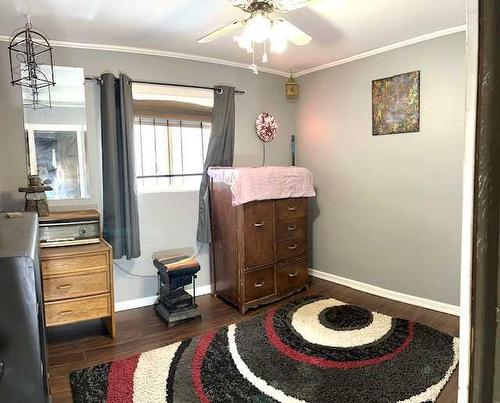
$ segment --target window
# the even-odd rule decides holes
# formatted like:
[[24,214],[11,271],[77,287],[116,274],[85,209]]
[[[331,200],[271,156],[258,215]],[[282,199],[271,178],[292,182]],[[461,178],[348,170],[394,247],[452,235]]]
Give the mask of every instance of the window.
[[[27,166],[29,175],[39,175],[42,181],[52,186],[53,190],[47,193],[47,198],[54,200],[79,199],[86,199],[90,198],[89,182],[86,159],[86,121],[84,73],[82,68],[54,66],[54,70],[56,85],[41,92],[39,96],[48,104],[49,98],[53,107],[45,109],[36,109],[24,108],[24,123],[26,140]],[[31,95],[23,87],[23,99]]]
[[133,88],[134,104],[136,115],[134,124],[135,158],[137,180],[139,191],[144,192],[151,192],[175,190],[195,190],[199,188],[211,130],[211,114],[213,102],[213,92],[208,90],[134,83]]
[[211,124],[206,122],[199,122],[142,117],[138,116],[135,120],[134,131],[135,137],[136,171],[139,186],[142,191],[152,191],[174,189],[195,189],[199,187],[211,129]]

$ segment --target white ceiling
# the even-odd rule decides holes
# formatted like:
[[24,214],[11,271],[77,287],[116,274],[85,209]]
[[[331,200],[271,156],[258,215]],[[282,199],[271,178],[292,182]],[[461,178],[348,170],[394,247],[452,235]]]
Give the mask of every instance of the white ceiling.
[[[51,40],[135,47],[176,52],[249,64],[249,56],[232,41],[232,35],[206,44],[199,44],[195,41],[203,35],[235,19],[245,18],[246,13],[228,4],[227,0],[0,0],[0,35],[10,36],[13,31],[24,24],[25,14],[30,13],[34,25],[43,30]],[[282,55],[271,54],[267,67],[286,72],[291,70],[297,72],[412,38],[465,24],[465,0],[318,0],[312,6],[288,13],[284,17],[312,36],[313,40],[309,45],[298,47],[291,44]]]

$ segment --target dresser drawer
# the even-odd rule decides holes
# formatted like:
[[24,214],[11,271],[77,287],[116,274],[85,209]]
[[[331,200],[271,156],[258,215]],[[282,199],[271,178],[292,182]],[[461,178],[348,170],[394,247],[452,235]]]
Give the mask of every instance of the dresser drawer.
[[302,217],[281,221],[276,222],[275,227],[275,236],[277,241],[294,238],[303,237],[307,236],[307,221],[306,217]]
[[273,295],[275,292],[275,286],[274,267],[270,267],[261,269],[245,273],[245,302],[248,302],[262,298]]
[[45,278],[43,280],[43,285],[44,301],[51,301],[106,293],[110,291],[110,287],[109,270],[94,272],[86,274],[73,275]]
[[279,294],[281,295],[304,286],[308,283],[308,277],[309,279],[308,270],[307,259],[301,259],[279,266],[278,265],[276,269],[277,289]]
[[102,295],[79,298],[64,301],[54,302],[49,302],[45,303],[45,313],[47,326],[52,326],[76,322],[84,320],[95,319],[110,316],[112,311],[110,295],[108,294]]
[[273,202],[269,200],[249,203],[244,205],[244,224],[245,260],[245,267],[254,267],[272,264],[274,260],[274,247],[273,243],[274,239],[273,218]]
[[70,257],[59,257],[51,259],[44,259],[42,250],[42,258],[41,267],[43,276],[46,277],[54,275],[67,274],[83,271],[95,271],[101,269],[108,269],[108,253],[104,252],[105,253],[79,255]]
[[291,198],[289,199],[285,199],[275,200],[275,209],[276,221],[286,220],[292,218],[305,217],[307,214],[307,202],[306,198]]
[[307,242],[305,237],[300,237],[302,238],[297,238],[276,242],[276,253],[277,261],[283,261],[295,257],[299,257],[305,255],[307,252]]

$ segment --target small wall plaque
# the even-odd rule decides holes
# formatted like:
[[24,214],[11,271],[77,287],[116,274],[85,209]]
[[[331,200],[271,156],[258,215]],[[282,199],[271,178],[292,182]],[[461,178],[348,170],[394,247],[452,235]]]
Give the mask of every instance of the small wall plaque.
[[299,95],[299,85],[292,75],[291,75],[285,85],[286,89],[286,98],[289,99],[297,99]]

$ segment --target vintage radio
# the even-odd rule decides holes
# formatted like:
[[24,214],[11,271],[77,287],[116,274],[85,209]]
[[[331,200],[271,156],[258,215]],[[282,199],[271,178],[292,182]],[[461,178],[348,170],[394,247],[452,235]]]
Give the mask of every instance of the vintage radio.
[[96,243],[100,243],[100,224],[99,213],[94,210],[83,210],[79,211],[57,212],[51,212],[47,217],[39,217],[39,238],[41,247],[52,247],[78,245]]

